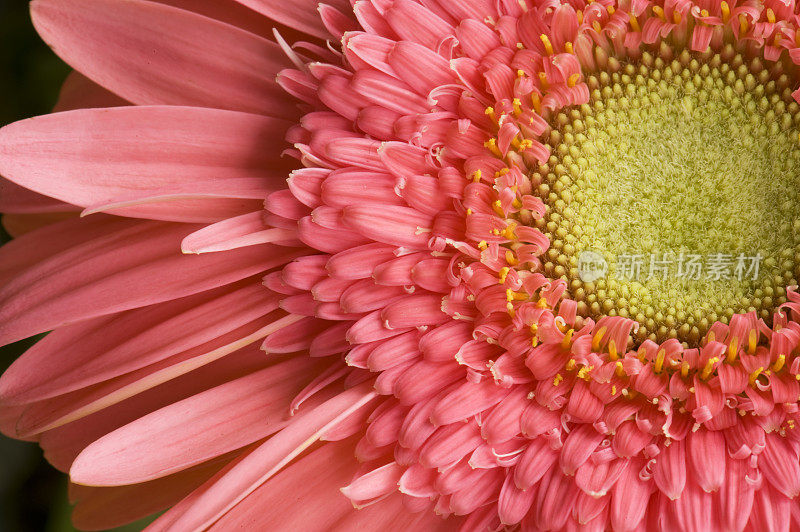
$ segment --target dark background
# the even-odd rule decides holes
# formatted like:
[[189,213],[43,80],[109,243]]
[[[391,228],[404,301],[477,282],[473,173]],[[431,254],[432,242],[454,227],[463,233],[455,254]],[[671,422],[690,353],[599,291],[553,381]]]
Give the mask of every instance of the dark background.
[[[37,36],[30,21],[27,0],[0,0],[0,126],[22,119],[49,112],[56,101],[59,89],[69,70]],[[67,501],[66,476],[53,468],[43,459],[41,451],[35,444],[12,440],[0,435],[0,532],[73,532],[69,517],[71,509]],[[4,371],[32,342],[25,341],[0,348],[0,371]],[[140,524],[117,529],[119,532],[139,530],[144,526]],[[6,242],[9,236],[3,232],[0,236],[0,241]]]

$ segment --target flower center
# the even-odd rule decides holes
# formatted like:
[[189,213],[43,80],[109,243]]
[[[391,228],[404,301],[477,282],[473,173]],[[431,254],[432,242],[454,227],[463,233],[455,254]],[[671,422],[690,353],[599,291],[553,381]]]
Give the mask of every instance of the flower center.
[[800,142],[795,128],[800,120],[800,108],[792,99],[788,76],[766,69],[759,59],[750,60],[728,48],[715,55],[682,53],[672,60],[645,53],[639,62],[621,65],[617,71],[589,75],[590,102],[554,116],[549,140],[552,156],[531,175],[549,211],[536,225],[552,240],[544,265],[547,276],[566,279],[570,297],[579,302],[579,312],[587,317],[622,316],[638,321],[637,341],[677,338],[695,345],[715,321],[727,322],[733,314],[754,311],[768,321],[776,307],[785,301],[786,287],[797,283],[796,266],[800,264],[798,190],[800,183]]

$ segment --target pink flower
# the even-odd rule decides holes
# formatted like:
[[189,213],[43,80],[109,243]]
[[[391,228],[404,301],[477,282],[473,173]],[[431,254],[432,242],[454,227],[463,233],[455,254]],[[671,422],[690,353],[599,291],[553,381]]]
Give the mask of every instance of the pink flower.
[[[33,0],[33,21],[45,41],[77,71],[67,80],[56,113],[12,124],[0,131],[0,203],[6,226],[17,238],[0,250],[0,339],[4,344],[51,330],[0,379],[0,429],[15,437],[38,441],[51,464],[70,473],[75,525],[89,530],[113,527],[168,508],[150,530],[596,530],[787,530],[800,528],[799,493],[800,295],[793,290],[794,249],[766,260],[767,280],[737,281],[717,268],[715,281],[588,281],[576,275],[577,254],[608,231],[607,242],[640,244],[640,214],[657,227],[650,236],[702,248],[734,237],[775,253],[795,229],[798,105],[791,100],[800,62],[797,9],[793,2],[465,0],[365,0],[347,1],[203,0]],[[671,200],[683,206],[670,218]]]

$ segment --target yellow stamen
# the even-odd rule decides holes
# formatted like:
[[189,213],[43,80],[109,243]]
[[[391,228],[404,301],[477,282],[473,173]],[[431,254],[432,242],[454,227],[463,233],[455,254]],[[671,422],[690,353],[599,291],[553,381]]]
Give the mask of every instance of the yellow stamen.
[[484,143],[484,147],[488,148],[494,155],[501,158],[502,157],[502,153],[500,151],[497,146],[497,142],[495,138],[490,139]]
[[513,301],[515,300],[520,301],[528,299],[528,294],[521,292],[516,292],[510,289],[507,289],[506,292],[507,301]]
[[466,211],[466,215],[469,216],[471,216],[473,213],[472,209],[470,208],[469,207]]
[[568,41],[568,42],[565,43],[565,51],[570,54],[574,54],[574,50],[573,43]]
[[673,11],[673,20],[674,24],[680,24],[682,19],[681,18],[681,14],[677,11]]
[[775,23],[776,19],[774,11],[770,8],[767,8],[766,11],[767,19],[769,23]]
[[738,337],[733,337],[728,347],[727,362],[730,363],[734,362],[736,358],[738,350]]
[[615,13],[615,9],[612,5],[608,5],[606,9],[609,15],[613,15]]
[[486,241],[484,240],[483,240],[479,242],[477,246],[479,249],[483,250],[487,249],[488,245]]
[[495,109],[494,108],[490,106],[491,107],[487,107],[485,111],[485,115],[489,116],[494,122],[497,122],[497,118],[496,116]]
[[624,369],[623,364],[621,361],[617,361],[615,365],[615,372],[617,376],[621,378],[626,376]]
[[534,92],[531,96],[532,104],[533,107],[537,114],[541,114],[542,107],[541,100],[538,94]]
[[580,26],[583,22],[583,14],[582,10],[577,10],[576,13],[578,23]]
[[612,396],[616,395],[616,386],[614,385],[612,385],[611,390],[611,394]]
[[501,233],[506,239],[511,240],[516,240],[517,236],[515,232],[517,225],[515,222],[511,222]]
[[540,34],[540,40],[541,40],[545,48],[547,55],[553,55],[554,52],[553,47],[550,41],[548,36],[544,34]]
[[777,372],[781,370],[784,366],[785,365],[786,357],[785,355],[781,354],[773,364],[771,368],[772,372]]
[[536,306],[539,308],[548,308],[549,306],[546,299],[544,298],[540,298],[537,302]]
[[525,139],[519,143],[518,149],[520,152],[524,152],[525,150],[530,149],[533,145],[533,141],[529,140],[530,139]]
[[577,374],[577,377],[587,381],[591,378],[589,374],[590,372],[593,368],[593,366],[584,366],[579,369],[579,370]]
[[764,369],[763,367],[759,367],[759,368],[752,372],[749,377],[749,385],[754,386],[756,381],[763,371]]
[[506,281],[507,276],[510,271],[510,268],[506,267],[504,267],[500,269],[499,274],[499,284],[503,285]]
[[574,333],[574,329],[569,329],[565,335],[565,336],[562,341],[561,345],[564,350],[568,350],[571,347],[572,343],[572,338]]
[[570,75],[568,79],[567,83],[569,87],[573,87],[577,84],[581,77],[580,73],[575,73],[571,75]]
[[629,18],[631,26],[634,32],[640,32],[641,30],[640,26],[637,19],[633,14],[629,14]]
[[666,19],[664,11],[662,7],[657,5],[652,7],[652,10],[655,15],[663,21],[666,22]]
[[515,310],[513,304],[510,302],[508,302],[506,306],[507,310],[507,313],[513,318],[515,315]]
[[721,10],[722,18],[724,23],[727,24],[730,18],[730,8],[728,4],[725,0],[721,1]]
[[518,69],[517,72],[517,76],[520,78],[525,77],[526,75],[525,71],[521,69]]
[[505,217],[505,213],[503,210],[502,204],[501,200],[496,200],[492,205],[493,209],[499,216],[504,218]]
[[685,379],[688,375],[690,367],[688,362],[683,362],[681,365],[681,376]]
[[519,116],[522,112],[521,102],[519,98],[514,98],[512,102],[515,116]]
[[577,364],[575,360],[575,359],[570,358],[565,366],[566,371],[573,371],[576,367]]
[[617,349],[613,340],[610,340],[608,344],[608,348],[609,352],[610,360],[614,361],[618,359],[619,358],[618,354]]
[[747,352],[749,355],[753,355],[755,353],[758,342],[759,335],[758,330],[754,329],[749,332],[748,338],[748,347]]
[[505,254],[506,262],[512,266],[516,265],[520,262],[519,261],[511,250],[507,250]]
[[662,371],[666,353],[664,349],[660,349],[657,353],[655,365],[654,370],[656,373],[660,373]]
[[592,351],[598,351],[603,337],[606,332],[607,328],[603,326],[594,334],[592,342]]
[[701,17],[705,18],[709,16],[709,12],[705,9],[702,9],[700,13],[701,15]]
[[715,341],[715,335],[713,331],[709,331],[705,339],[705,345],[714,341]]
[[553,385],[555,386],[558,386],[563,380],[563,378],[561,374],[560,373],[556,375],[553,381]]
[[640,361],[644,363],[645,362],[646,354],[646,350],[642,347],[641,346],[637,352],[637,357]]
[[601,33],[602,29],[601,25],[600,25],[599,21],[595,20],[592,24],[592,28],[598,33]]
[[701,378],[704,380],[708,379],[708,378],[714,370],[714,366],[719,360],[718,356],[713,358],[709,359],[706,364],[701,374]]
[[546,74],[545,72],[539,72],[538,75],[539,80],[542,87],[542,88],[547,89],[549,85]]
[[743,13],[738,16],[739,23],[740,37],[746,34],[748,30],[748,22],[746,17]]
[[477,183],[478,182],[482,179],[482,171],[479,169],[472,173],[472,180]]

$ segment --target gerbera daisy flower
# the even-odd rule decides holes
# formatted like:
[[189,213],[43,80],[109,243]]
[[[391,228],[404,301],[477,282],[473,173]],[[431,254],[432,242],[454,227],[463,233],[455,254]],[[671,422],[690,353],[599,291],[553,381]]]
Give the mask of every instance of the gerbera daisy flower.
[[7,343],[51,330],[0,379],[3,433],[39,442],[52,465],[69,472],[77,527],[100,530],[167,509],[150,530],[615,530],[786,530],[799,528],[800,295],[796,291],[798,211],[800,21],[794,1],[707,0],[398,0],[312,1],[33,0],[33,20],[42,38],[74,69],[55,113],[13,124],[0,131],[1,207],[15,240],[0,250],[0,340]]

